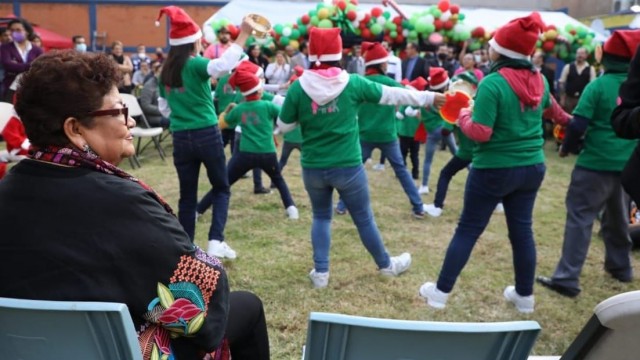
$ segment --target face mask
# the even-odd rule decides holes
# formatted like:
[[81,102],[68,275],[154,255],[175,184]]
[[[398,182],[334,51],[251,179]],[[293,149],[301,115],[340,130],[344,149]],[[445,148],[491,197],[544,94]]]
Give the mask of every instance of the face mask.
[[87,51],[87,45],[82,43],[80,44],[76,44],[75,46],[75,50],[81,53],[83,53]]
[[12,33],[12,37],[13,41],[20,43],[25,41],[26,37],[25,37],[24,33],[15,31],[13,32]]
[[438,59],[442,61],[446,60],[447,58],[447,54],[443,53],[439,53],[438,55]]
[[140,53],[138,53],[138,57],[142,59],[146,58],[146,53],[142,52]]
[[477,64],[482,62],[480,61],[482,60],[480,55],[474,55],[474,60]]

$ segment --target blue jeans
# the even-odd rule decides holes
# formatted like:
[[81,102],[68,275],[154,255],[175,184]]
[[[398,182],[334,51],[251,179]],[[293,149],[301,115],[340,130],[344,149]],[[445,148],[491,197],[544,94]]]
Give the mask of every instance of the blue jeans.
[[353,221],[357,228],[361,241],[373,258],[379,269],[390,266],[390,258],[385,248],[371,208],[367,179],[364,166],[360,165],[355,167],[318,169],[303,168],[303,180],[311,201],[313,217],[311,235],[315,270],[320,273],[329,271],[329,253],[331,241],[331,222],[333,213],[332,204],[333,191],[335,188],[344,201]]
[[[254,191],[262,189],[264,187],[262,181],[262,172],[260,168],[253,168],[252,171],[253,181],[254,187]],[[235,133],[233,152],[239,151],[240,147],[241,135],[243,134],[239,133]]]
[[[443,137],[442,132],[442,125],[436,129],[428,133],[427,140],[425,146],[425,157],[423,165],[423,173],[422,186],[428,186],[428,182],[430,174],[431,165],[433,160],[434,155]],[[457,151],[457,147],[453,133],[452,133],[444,137],[444,140],[450,151],[452,155],[455,155]]]
[[291,142],[285,141],[283,143],[281,155],[279,162],[280,170],[282,171],[286,165],[288,161],[289,157],[291,153],[294,149],[298,149],[298,151],[301,151],[301,143],[295,143]]
[[214,126],[201,129],[177,131],[173,133],[173,159],[179,179],[180,193],[178,219],[184,229],[193,241],[195,230],[195,217],[199,174],[201,165],[204,164],[211,185],[213,209],[211,226],[209,232],[209,239],[224,240],[224,229],[226,225],[230,195],[225,156],[222,143],[222,138],[218,127]]
[[434,199],[434,206],[439,208],[443,208],[449,184],[453,176],[454,176],[460,171],[466,168],[471,164],[471,160],[466,160],[462,159],[455,155],[450,159],[450,160],[443,168],[440,173],[438,180],[437,186],[437,190]]
[[540,163],[535,165],[500,169],[471,169],[467,180],[464,199],[464,207],[454,235],[448,247],[437,285],[438,289],[447,293],[451,291],[459,275],[469,258],[474,245],[486,227],[497,204],[502,201],[504,207],[510,242],[512,247],[513,261],[515,273],[515,287],[518,294],[522,296],[532,295],[535,272],[536,260],[536,252],[532,228],[532,213],[538,190],[543,180],[546,168],[544,164]]
[[[406,167],[400,151],[399,142],[397,140],[387,143],[377,143],[361,141],[362,155],[363,161],[367,159],[371,156],[373,150],[376,148],[381,149],[382,157],[386,157],[393,169],[396,176],[408,197],[412,206],[414,212],[423,212],[423,203],[416,187],[409,172]],[[341,199],[336,207],[340,210],[344,210],[345,206]]]

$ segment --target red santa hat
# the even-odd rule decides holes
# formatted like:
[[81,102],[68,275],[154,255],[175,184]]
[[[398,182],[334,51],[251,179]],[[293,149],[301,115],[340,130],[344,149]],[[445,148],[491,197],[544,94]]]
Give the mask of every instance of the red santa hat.
[[449,79],[447,71],[443,68],[437,67],[430,67],[430,74],[429,79],[430,89],[434,90],[438,90],[446,87],[449,83]]
[[[417,90],[421,91],[425,90],[425,88],[430,84],[421,76],[419,76],[408,84],[408,85]],[[446,75],[446,70],[445,73]]]
[[183,9],[176,6],[168,6],[160,9],[156,23],[155,21],[156,26],[160,25],[159,21],[164,13],[170,20],[170,27],[169,42],[171,46],[185,45],[186,44],[195,43],[198,39],[202,38],[202,33],[199,27]]
[[529,16],[515,19],[497,30],[494,36],[489,42],[490,46],[497,52],[507,57],[514,59],[527,59],[534,52],[540,33],[544,30],[545,26],[538,12],[532,12]]
[[309,52],[308,58],[310,62],[330,62],[339,61],[342,57],[342,39],[340,35],[340,28],[320,28],[314,27],[309,32],[308,52]]
[[605,53],[627,59],[633,58],[640,43],[640,30],[616,30],[605,43],[603,49]]
[[240,90],[242,95],[246,96],[256,92],[262,88],[262,83],[256,74],[252,72],[241,70],[236,70],[229,79],[229,83],[233,88],[238,87]]
[[303,73],[305,69],[302,66],[298,65],[294,67],[294,72],[290,78],[289,81],[292,82],[296,81]]
[[388,62],[388,58],[389,58],[387,50],[378,42],[363,42],[361,46],[361,50],[364,55],[365,66],[369,66]]
[[264,78],[264,72],[263,68],[259,66],[248,60],[244,60],[239,62],[235,69],[235,71],[244,71],[249,72],[254,74],[260,78]]
[[410,84],[410,81],[406,78],[405,78],[400,81],[401,85],[406,86]]

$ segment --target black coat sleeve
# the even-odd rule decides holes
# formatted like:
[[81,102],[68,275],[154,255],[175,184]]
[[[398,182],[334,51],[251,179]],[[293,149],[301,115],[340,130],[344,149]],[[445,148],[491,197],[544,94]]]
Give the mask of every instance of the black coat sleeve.
[[638,51],[631,62],[627,80],[623,83],[620,89],[619,94],[621,102],[617,108],[613,112],[611,119],[612,126],[617,135],[622,138],[629,139],[640,138],[640,53]]

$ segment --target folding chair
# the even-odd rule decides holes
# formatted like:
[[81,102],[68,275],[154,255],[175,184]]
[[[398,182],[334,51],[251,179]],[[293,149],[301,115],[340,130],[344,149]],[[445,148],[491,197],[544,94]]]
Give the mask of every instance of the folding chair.
[[443,360],[473,359],[478,360],[526,360],[540,331],[540,325],[534,321],[519,321],[492,323],[460,323],[396,320],[311,312],[309,321],[306,344],[303,355],[303,360],[387,360],[391,359],[414,360],[434,359]]
[[1,358],[7,360],[77,359],[98,360],[142,360],[142,355],[134,326],[126,305],[117,303],[95,302],[49,301],[0,298],[0,348],[2,352]]
[[[164,130],[162,127],[151,127],[148,122],[135,96],[130,94],[122,93],[120,95],[123,101],[129,109],[129,115],[132,117],[139,117],[142,126],[137,126],[131,130],[132,135],[138,138],[136,148],[136,154],[130,160],[133,168],[135,163],[140,168],[139,156],[146,148],[151,143],[153,143],[163,161],[165,160],[165,155],[164,151],[160,145],[160,137]],[[141,147],[141,138],[151,138],[145,145]]]

